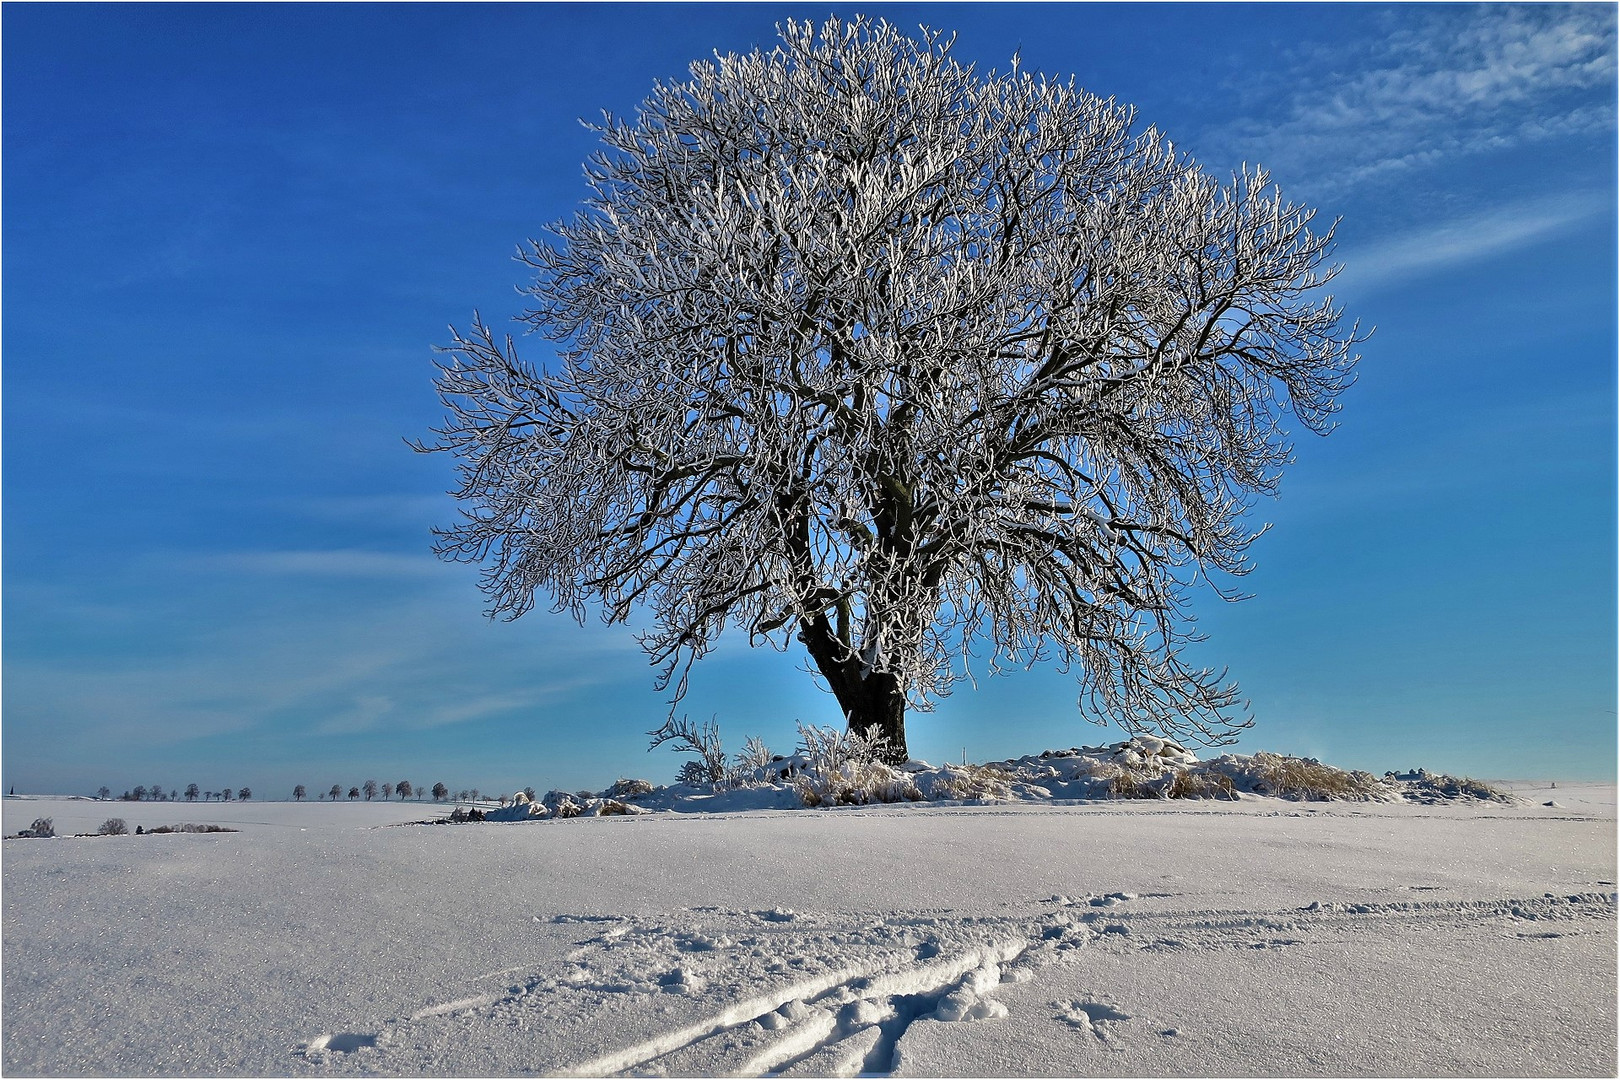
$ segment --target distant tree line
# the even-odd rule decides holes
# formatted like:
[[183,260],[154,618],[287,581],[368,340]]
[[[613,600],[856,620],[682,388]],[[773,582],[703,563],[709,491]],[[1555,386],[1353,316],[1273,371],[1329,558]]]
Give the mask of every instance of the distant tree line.
[[[434,783],[431,787],[406,780],[379,783],[373,779],[368,779],[361,784],[345,788],[342,784],[334,783],[324,792],[316,792],[317,800],[339,801],[345,797],[349,800],[398,799],[402,801],[413,797],[420,801],[431,796],[434,801],[441,802],[454,798],[460,801],[478,801],[482,796],[478,788],[452,790],[443,782]],[[180,801],[195,802],[200,798],[206,801],[246,801],[252,798],[252,790],[245,786],[234,790],[228,785],[216,790],[203,791],[197,783],[187,784],[183,794],[177,789],[165,789],[165,785],[137,785],[116,798],[122,801]],[[297,784],[291,793],[296,802],[308,798],[309,790],[305,784]],[[97,791],[97,798],[104,801],[114,798],[112,790],[104,785]],[[533,799],[533,788],[525,789],[529,797]]]
[[[245,786],[233,791],[228,785],[217,791],[203,792],[196,783],[188,784],[184,792],[184,799],[190,803],[201,797],[208,801],[228,801],[233,798],[243,801],[252,799],[252,789]],[[133,789],[127,790],[117,798],[121,801],[178,801],[183,797],[177,789],[165,790],[163,785],[154,785],[149,788],[144,785],[136,785]],[[105,801],[113,798],[111,789],[104,785],[97,791],[97,798]]]

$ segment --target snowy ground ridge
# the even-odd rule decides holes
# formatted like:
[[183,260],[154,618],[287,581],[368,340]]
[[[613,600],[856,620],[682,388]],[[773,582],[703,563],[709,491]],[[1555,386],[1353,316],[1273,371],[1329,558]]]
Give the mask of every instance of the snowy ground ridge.
[[498,821],[640,814],[653,811],[716,812],[902,802],[924,802],[971,805],[998,802],[1050,803],[1122,799],[1236,799],[1253,795],[1305,801],[1339,800],[1432,803],[1467,801],[1513,803],[1514,797],[1478,781],[1419,770],[1382,776],[1325,765],[1317,760],[1260,752],[1250,755],[1224,754],[1205,762],[1174,741],[1150,736],[1139,736],[1107,746],[1076,747],[990,763],[934,766],[916,759],[892,766],[845,756],[833,760],[807,753],[730,767],[726,780],[659,787],[642,780],[621,780],[601,792],[550,791],[536,801],[521,793],[496,811],[481,812],[481,819]]

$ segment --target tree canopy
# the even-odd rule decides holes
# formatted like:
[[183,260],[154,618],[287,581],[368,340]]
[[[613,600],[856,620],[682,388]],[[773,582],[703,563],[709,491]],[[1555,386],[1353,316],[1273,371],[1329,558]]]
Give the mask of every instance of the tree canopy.
[[438,535],[441,556],[480,563],[492,614],[517,618],[543,597],[581,619],[594,604],[609,622],[651,616],[641,641],[679,700],[690,668],[729,626],[780,649],[801,642],[854,729],[876,728],[903,755],[905,707],[925,707],[965,674],[1056,660],[1078,672],[1086,717],[1216,744],[1250,723],[1234,683],[1183,658],[1191,586],[1247,573],[1253,498],[1272,493],[1292,451],[1286,420],[1323,433],[1351,376],[1359,334],[1325,292],[1333,229],[1312,230],[1313,211],[1286,201],[1257,167],[1219,181],[1119,104],[1021,69],[983,75],[953,59],[951,38],[860,19],[784,25],[779,47],[692,64],[688,81],[657,84],[633,120],[604,116],[582,210],[522,250],[535,275],[523,321],[556,344],[557,362],[534,366],[478,319],[442,354],[438,387],[449,413],[431,448],[457,456],[463,521]]

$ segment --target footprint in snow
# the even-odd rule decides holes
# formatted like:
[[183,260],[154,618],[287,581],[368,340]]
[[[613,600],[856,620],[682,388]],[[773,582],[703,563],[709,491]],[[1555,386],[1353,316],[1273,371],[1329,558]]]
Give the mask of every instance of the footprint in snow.
[[377,1047],[380,1040],[378,1034],[342,1032],[320,1035],[301,1048],[299,1052],[307,1059],[317,1062],[323,1060],[331,1053],[346,1054]]
[[1117,1028],[1119,1024],[1131,1020],[1132,1016],[1105,1003],[1082,1000],[1053,1002],[1053,1006],[1058,1009],[1057,1018],[1091,1037],[1104,1046],[1111,1046],[1117,1038]]

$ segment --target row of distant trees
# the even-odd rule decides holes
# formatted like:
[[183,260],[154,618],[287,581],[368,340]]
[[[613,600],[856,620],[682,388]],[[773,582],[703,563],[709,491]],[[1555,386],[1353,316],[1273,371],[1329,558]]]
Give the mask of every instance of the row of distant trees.
[[[413,796],[420,800],[430,796],[436,801],[445,801],[452,798],[462,801],[477,801],[483,796],[477,788],[453,790],[442,782],[435,783],[431,788],[404,780],[391,784],[386,782],[379,785],[375,780],[367,780],[361,785],[347,788],[346,799],[354,800],[363,798],[368,801],[378,797],[386,799],[397,797],[402,801]],[[335,802],[345,795],[342,784],[334,784],[325,792],[316,794],[317,799],[325,798]],[[296,801],[301,801],[308,796],[308,788],[301,784],[294,787],[293,796]]]
[[[334,784],[325,791],[316,793],[316,798],[338,801],[346,796],[349,800],[372,800],[380,796],[385,800],[397,797],[402,800],[413,797],[424,799],[430,795],[436,801],[445,801],[453,797],[461,801],[475,801],[481,798],[481,792],[475,788],[453,791],[443,782],[434,783],[431,788],[404,780],[394,783],[381,783],[368,779],[362,784],[346,788],[341,784]],[[177,789],[165,790],[164,785],[138,785],[117,797],[123,801],[181,801],[193,802],[200,798],[207,801],[249,800],[252,796],[251,788],[245,786],[235,790],[226,786],[217,791],[204,791],[193,782],[185,788],[183,794]],[[306,785],[300,784],[293,789],[294,801],[303,801],[310,794]],[[98,799],[107,800],[114,798],[110,787],[102,786],[97,793]]]
[[[397,796],[402,800],[414,796],[420,799],[425,798],[430,792],[427,787],[404,780],[394,783],[385,782],[379,785],[377,781],[369,779],[360,785],[347,788],[347,798],[351,800],[363,798],[369,802],[379,796],[386,800]],[[340,784],[334,784],[326,791],[316,793],[317,799],[325,798],[336,802],[344,796],[344,787]],[[442,782],[434,785],[431,792],[434,798],[441,801],[449,796],[449,789]],[[294,789],[293,794],[295,801],[301,801],[307,797],[308,791],[305,785],[299,784]]]
[[[200,797],[207,801],[228,801],[234,798],[244,801],[252,799],[252,789],[245,786],[234,790],[227,786],[218,791],[203,791],[193,782],[186,787],[183,796],[186,801],[194,802]],[[149,788],[144,785],[136,785],[133,789],[127,790],[117,798],[122,801],[180,801],[182,794],[177,788],[166,791],[164,785],[154,785]],[[98,799],[107,800],[113,798],[110,787],[102,786],[97,793]]]

